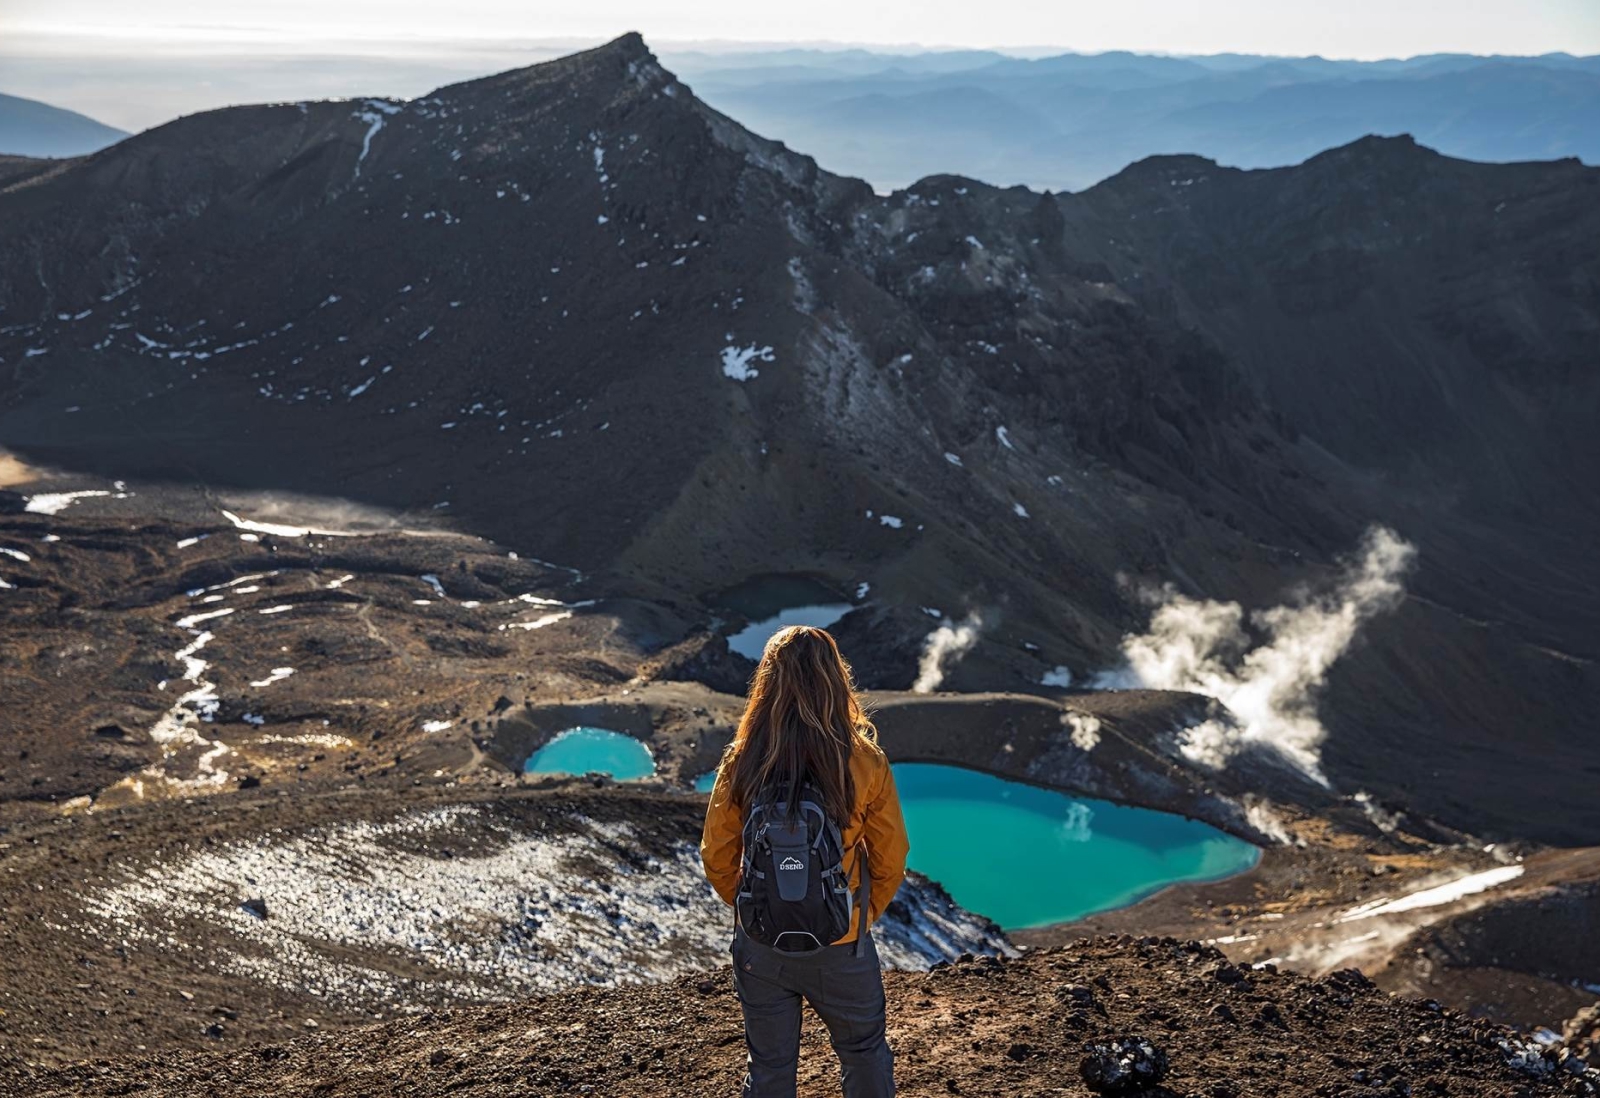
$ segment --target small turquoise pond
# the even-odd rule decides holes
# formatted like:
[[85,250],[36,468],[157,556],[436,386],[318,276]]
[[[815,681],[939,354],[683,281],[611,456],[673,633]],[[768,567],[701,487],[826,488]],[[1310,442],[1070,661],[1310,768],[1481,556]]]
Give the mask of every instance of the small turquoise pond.
[[694,783],[695,792],[708,794],[713,790],[717,775],[717,771],[713,770],[699,776]]
[[911,841],[910,865],[945,886],[957,902],[1010,930],[1052,924],[1127,905],[1174,882],[1218,879],[1251,868],[1260,854],[1255,847],[1206,824],[1172,814],[1070,796],[954,766],[924,763],[896,763],[893,768]]
[[595,772],[607,774],[618,780],[645,778],[654,774],[656,764],[647,747],[637,739],[609,729],[580,726],[560,732],[527,760],[525,771],[529,773],[579,775]]
[[852,604],[822,584],[803,576],[769,575],[754,578],[720,593],[715,599],[716,604],[751,620],[747,626],[727,638],[730,649],[753,660],[759,660],[768,639],[781,628],[793,625],[806,625],[825,628],[835,623],[853,608]]

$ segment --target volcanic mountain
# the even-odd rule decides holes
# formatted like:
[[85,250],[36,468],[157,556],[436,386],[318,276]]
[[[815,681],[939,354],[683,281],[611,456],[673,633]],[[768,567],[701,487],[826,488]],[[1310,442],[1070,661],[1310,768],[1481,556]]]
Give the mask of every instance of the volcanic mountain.
[[126,132],[106,125],[82,114],[30,99],[0,93],[0,156],[40,158],[80,156],[100,150],[127,136]]
[[1108,668],[1146,617],[1140,582],[1259,607],[1325,578],[1371,524],[1388,524],[1419,550],[1406,598],[1331,675],[1323,769],[1335,790],[1361,790],[1478,834],[1600,841],[1595,759],[1600,650],[1600,445],[1592,428],[1600,403],[1600,172],[1573,161],[1488,166],[1444,158],[1404,138],[1363,139],[1290,168],[1243,172],[1187,156],[1146,159],[1082,194],[1044,194],[941,175],[882,197],[702,105],[632,34],[586,54],[449,87],[408,103],[377,99],[233,108],[180,119],[80,161],[5,164],[0,199],[0,442],[35,461],[102,475],[309,492],[424,513],[594,576],[608,594],[689,606],[752,574],[801,571],[872,598],[839,625],[869,686],[906,686],[929,624],[919,607],[986,610],[983,639],[947,681],[961,690],[1026,688],[1055,666]]

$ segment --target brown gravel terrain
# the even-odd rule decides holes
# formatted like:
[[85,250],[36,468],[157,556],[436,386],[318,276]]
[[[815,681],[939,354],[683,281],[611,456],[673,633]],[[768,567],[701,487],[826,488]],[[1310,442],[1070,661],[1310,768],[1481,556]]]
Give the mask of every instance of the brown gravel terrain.
[[[0,362],[0,587],[0,1095],[728,1094],[740,1070],[738,1015],[719,962],[727,924],[698,866],[693,782],[724,744],[751,668],[725,637],[760,614],[723,596],[764,576],[812,581],[848,605],[834,628],[872,697],[887,753],[1201,818],[1268,850],[1248,875],[1170,889],[1128,909],[1016,936],[1026,951],[888,979],[905,1094],[1078,1095],[1085,1044],[1136,1036],[1171,1072],[1153,1095],[1501,1098],[1596,1091],[1546,1025],[1592,1051],[1600,861],[1594,709],[1600,704],[1600,520],[1592,286],[1600,283],[1600,170],[1576,163],[1481,165],[1440,157],[1407,138],[1367,138],[1287,169],[1241,173],[1194,157],[1154,157],[1079,195],[1040,195],[942,175],[882,197],[712,111],[629,34],[604,48],[418,98],[240,108],[193,116],[59,166],[0,160]],[[1153,610],[1142,592],[1238,615],[1239,674],[1297,612],[1363,625],[1336,666],[1311,658],[1281,705],[1295,736],[1234,724],[1220,691],[1186,675],[1136,681],[1206,691],[1106,689]],[[655,753],[660,782],[529,781],[523,760],[560,730],[593,722],[637,737]],[[900,892],[879,937],[926,961],[1014,945],[924,879]],[[1390,598],[1350,602],[1350,552],[1387,525],[1418,554]],[[813,1030],[803,1090],[830,1091],[832,1070]]]
[[[1098,938],[1008,961],[981,959],[888,978],[890,1033],[904,1095],[1087,1095],[1078,1070],[1086,1045],[1135,1034],[1166,1052],[1171,1066],[1163,1086],[1143,1093],[1204,1098],[1373,1098],[1404,1095],[1506,1098],[1595,1093],[1593,1082],[1535,1056],[1520,1071],[1507,1062],[1521,1047],[1509,1033],[1426,1002],[1392,998],[1352,971],[1313,981],[1293,974],[1235,967],[1215,949],[1171,938]],[[559,1094],[725,1096],[736,1090],[744,1056],[738,1010],[727,970],[637,990],[587,990],[511,1005],[434,1011],[337,1034],[316,1033],[273,1044],[30,1072],[14,1060],[0,1067],[0,1080],[19,1096],[159,1094],[175,1098],[405,1095],[414,1098]],[[824,1034],[813,1019],[806,1028],[800,1093],[831,1094],[837,1082]]]
[[[522,983],[417,965],[409,947],[375,953],[329,922],[300,924],[274,900],[269,920],[236,925],[240,903],[296,881],[279,837],[314,834],[313,851],[339,849],[337,836],[400,816],[475,805],[418,866],[442,889],[476,886],[441,866],[473,847],[461,830],[481,818],[529,834],[573,835],[563,812],[632,823],[664,857],[694,840],[699,809],[684,787],[711,766],[736,721],[746,664],[705,628],[704,608],[608,595],[608,585],[442,530],[423,537],[380,526],[359,537],[257,535],[216,524],[219,506],[282,523],[267,502],[132,484],[128,498],[102,497],[57,516],[15,514],[0,518],[0,530],[31,557],[14,567],[0,665],[0,929],[0,1053],[51,1064],[207,1045],[218,1022],[234,1042],[286,1040],[313,1017],[325,1032],[461,1002],[524,997]],[[1594,998],[1584,987],[1599,960],[1575,946],[1594,919],[1600,857],[1481,842],[1410,813],[1381,828],[1363,803],[1242,764],[1200,784],[1160,747],[1171,728],[1205,711],[1206,699],[1157,691],[915,694],[880,689],[870,697],[890,757],[950,762],[1065,790],[1195,815],[1266,847],[1258,869],[1227,881],[1172,887],[1127,910],[1014,936],[1021,946],[1058,946],[1091,934],[1152,933],[1212,941],[1237,963],[1275,960],[1312,976],[1358,965],[1387,990],[1409,992],[1530,1029],[1560,1026]],[[648,743],[663,779],[657,787],[555,792],[554,832],[546,828],[545,793],[519,788],[520,762],[558,730],[578,723],[620,729]],[[1457,904],[1343,926],[1342,912],[1525,857],[1523,878]],[[128,924],[81,916],[82,890],[126,900],[129,877],[149,869],[199,906],[163,916],[165,899],[144,901]],[[154,733],[189,681],[180,652],[206,633],[198,681],[216,684],[213,719],[187,723],[193,735],[162,743]],[[406,991],[331,997],[316,987],[354,965],[400,980]],[[1062,713],[1093,713],[1102,741],[1092,755],[1063,748]],[[319,949],[325,968],[254,972],[289,943]],[[716,960],[705,942],[669,950],[666,976]],[[859,636],[851,650],[870,664],[892,664],[897,647]],[[248,858],[275,858],[276,878],[251,887]],[[229,876],[203,897],[186,875],[200,867]],[[299,522],[360,527],[349,515],[321,518],[301,500]],[[571,606],[582,611],[528,630]],[[165,930],[137,926],[159,915]]]

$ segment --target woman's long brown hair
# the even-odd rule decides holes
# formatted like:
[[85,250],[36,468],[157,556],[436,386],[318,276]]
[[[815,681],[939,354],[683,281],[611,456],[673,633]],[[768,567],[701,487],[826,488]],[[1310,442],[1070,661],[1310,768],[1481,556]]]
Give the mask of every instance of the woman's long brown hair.
[[855,788],[849,762],[857,745],[875,743],[876,731],[860,704],[849,667],[828,631],[808,626],[792,626],[779,631],[768,641],[751,683],[747,704],[732,742],[725,750],[721,766],[729,779],[732,802],[744,809],[769,786],[782,782],[786,803],[796,805],[799,783],[807,780],[821,796],[824,810],[839,828],[847,827],[854,809]]

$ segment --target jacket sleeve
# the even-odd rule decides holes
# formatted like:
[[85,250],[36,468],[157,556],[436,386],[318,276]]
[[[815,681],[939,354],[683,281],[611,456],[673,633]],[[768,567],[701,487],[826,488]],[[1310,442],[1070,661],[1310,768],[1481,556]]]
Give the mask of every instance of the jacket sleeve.
[[904,877],[909,843],[894,777],[888,762],[884,759],[880,768],[881,782],[867,804],[864,829],[870,878],[869,921],[875,922],[893,899]]
[[720,769],[710,797],[702,835],[701,856],[707,879],[724,902],[733,905],[736,895],[742,857],[742,819],[737,807],[731,803],[728,777]]

